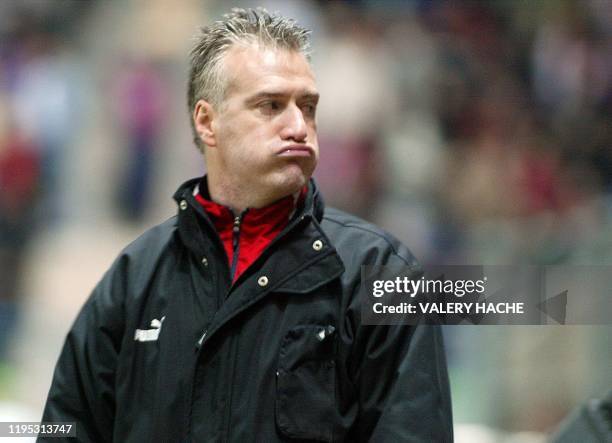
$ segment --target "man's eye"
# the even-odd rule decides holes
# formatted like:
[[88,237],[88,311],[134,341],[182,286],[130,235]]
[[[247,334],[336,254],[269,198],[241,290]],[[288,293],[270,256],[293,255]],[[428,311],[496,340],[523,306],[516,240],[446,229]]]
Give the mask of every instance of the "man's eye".
[[314,116],[316,112],[316,105],[311,104],[307,104],[302,107],[304,114],[310,116]]
[[281,106],[279,102],[275,101],[268,101],[260,104],[259,107],[264,113],[272,113],[277,111],[281,109]]

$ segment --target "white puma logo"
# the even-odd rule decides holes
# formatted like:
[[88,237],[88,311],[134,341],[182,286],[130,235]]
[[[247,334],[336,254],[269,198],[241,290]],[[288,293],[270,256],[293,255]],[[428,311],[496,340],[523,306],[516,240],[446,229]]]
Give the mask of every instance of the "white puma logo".
[[164,319],[165,321],[165,315],[160,319],[153,319],[151,322],[151,327],[154,329],[136,329],[135,331],[134,340],[136,341],[145,342],[150,341],[154,341],[158,340],[159,335]]

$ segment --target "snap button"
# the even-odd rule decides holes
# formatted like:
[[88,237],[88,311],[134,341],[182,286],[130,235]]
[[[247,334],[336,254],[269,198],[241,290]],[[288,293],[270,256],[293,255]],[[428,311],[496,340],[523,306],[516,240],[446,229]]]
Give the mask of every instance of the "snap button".
[[181,201],[179,205],[180,209],[183,210],[187,209],[188,204],[187,203],[185,200],[181,200]]
[[204,266],[208,266],[208,261],[206,257],[203,257],[201,261]]
[[315,251],[320,251],[323,247],[323,243],[321,240],[318,240],[314,241],[312,246]]
[[258,282],[259,286],[264,287],[268,285],[269,281],[267,276],[261,276],[258,280]]

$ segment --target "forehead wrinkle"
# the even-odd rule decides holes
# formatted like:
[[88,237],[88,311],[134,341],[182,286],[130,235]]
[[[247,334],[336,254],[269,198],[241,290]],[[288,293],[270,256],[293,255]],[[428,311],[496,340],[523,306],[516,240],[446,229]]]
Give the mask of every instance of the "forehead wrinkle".
[[252,79],[244,85],[249,97],[260,96],[295,96],[300,98],[307,97],[318,97],[319,95],[314,78],[310,76],[298,75],[285,75],[275,72],[268,74],[263,74]]

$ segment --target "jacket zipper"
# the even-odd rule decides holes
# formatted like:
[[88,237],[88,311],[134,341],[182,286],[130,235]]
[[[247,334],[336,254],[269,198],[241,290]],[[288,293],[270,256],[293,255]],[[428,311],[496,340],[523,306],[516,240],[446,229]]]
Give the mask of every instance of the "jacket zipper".
[[[235,217],[232,229],[232,241],[233,255],[231,267],[231,279],[233,284],[236,274],[239,255],[239,246],[241,222],[248,209]],[[229,437],[231,422],[231,410],[232,390],[230,389],[226,399],[225,422],[225,430],[224,441],[229,441]],[[233,380],[234,370],[234,350],[230,347],[230,380]],[[204,339],[206,334],[204,333]]]
[[235,217],[232,230],[232,241],[233,255],[230,272],[232,283],[236,273],[238,261],[239,253],[239,242],[241,223],[243,218],[247,211],[246,209],[239,215]]

